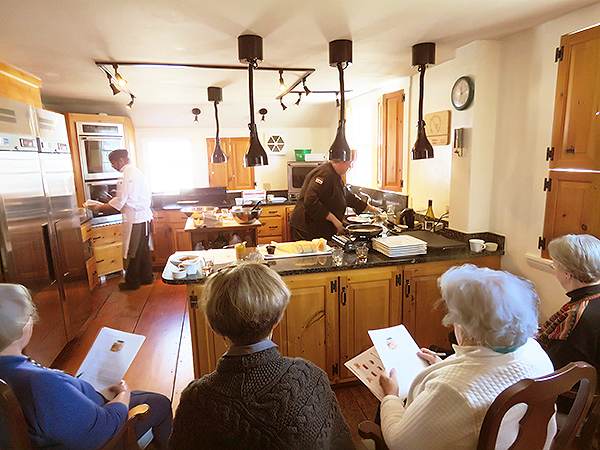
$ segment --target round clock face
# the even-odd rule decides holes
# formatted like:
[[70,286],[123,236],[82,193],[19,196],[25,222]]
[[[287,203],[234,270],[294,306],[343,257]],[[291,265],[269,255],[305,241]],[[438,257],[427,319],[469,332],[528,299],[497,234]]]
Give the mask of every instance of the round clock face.
[[458,110],[463,110],[469,107],[473,101],[474,93],[474,84],[471,78],[467,76],[463,76],[457,80],[453,86],[451,93],[451,100],[454,107]]

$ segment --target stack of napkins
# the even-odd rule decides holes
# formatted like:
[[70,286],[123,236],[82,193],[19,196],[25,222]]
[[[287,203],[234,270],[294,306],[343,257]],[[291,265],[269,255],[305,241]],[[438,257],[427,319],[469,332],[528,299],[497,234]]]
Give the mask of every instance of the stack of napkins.
[[372,248],[389,257],[397,257],[427,254],[427,242],[409,235],[401,235],[377,238],[372,239]]

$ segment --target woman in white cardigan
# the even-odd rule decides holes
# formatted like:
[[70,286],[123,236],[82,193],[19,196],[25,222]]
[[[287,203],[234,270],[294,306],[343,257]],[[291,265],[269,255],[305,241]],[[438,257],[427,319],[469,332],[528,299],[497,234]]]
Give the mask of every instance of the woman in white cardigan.
[[[454,347],[456,353],[443,361],[427,348],[417,354],[430,364],[413,382],[406,401],[398,397],[398,386],[394,369],[388,376],[383,375],[380,382],[386,395],[381,404],[381,424],[383,436],[389,448],[407,450],[476,449],[479,431],[488,408],[500,392],[523,378],[537,377],[551,373],[554,369],[549,358],[534,338],[538,327],[537,314],[538,297],[531,282],[505,272],[468,265],[451,268],[440,277],[438,282],[447,311],[442,324],[453,327],[459,344]],[[507,449],[516,437],[518,422],[525,409],[518,406],[510,412],[500,431],[498,449]],[[557,429],[553,418],[546,439],[546,449]]]

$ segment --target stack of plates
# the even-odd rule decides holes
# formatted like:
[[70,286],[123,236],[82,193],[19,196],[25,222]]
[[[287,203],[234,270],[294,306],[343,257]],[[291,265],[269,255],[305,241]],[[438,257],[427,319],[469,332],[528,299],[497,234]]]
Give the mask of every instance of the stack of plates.
[[409,235],[400,235],[396,236],[392,236],[372,239],[372,248],[389,257],[398,257],[415,255],[426,254],[427,252],[427,242]]

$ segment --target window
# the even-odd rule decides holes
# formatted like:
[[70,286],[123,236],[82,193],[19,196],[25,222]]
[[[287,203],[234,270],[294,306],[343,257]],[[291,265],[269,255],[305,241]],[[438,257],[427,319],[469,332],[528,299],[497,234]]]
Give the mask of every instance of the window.
[[357,158],[348,174],[348,181],[355,185],[365,186],[369,186],[373,185],[372,174],[373,170],[372,141],[373,126],[372,119],[372,105],[369,103],[353,107],[349,115],[349,119],[347,129],[347,137],[350,147],[357,150]]
[[183,189],[189,189],[193,188],[193,179],[192,148],[190,140],[149,140],[144,142],[145,146],[146,171],[151,188],[153,192],[158,192],[177,191]]

